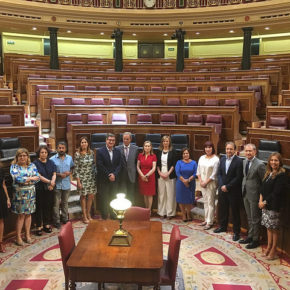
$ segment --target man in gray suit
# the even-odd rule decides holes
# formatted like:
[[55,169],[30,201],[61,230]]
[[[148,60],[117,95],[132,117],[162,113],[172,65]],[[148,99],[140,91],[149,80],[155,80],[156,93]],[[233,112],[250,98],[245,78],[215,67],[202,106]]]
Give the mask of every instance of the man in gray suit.
[[242,185],[243,199],[248,221],[248,236],[245,240],[240,240],[239,243],[243,244],[247,244],[246,248],[251,249],[255,248],[259,246],[259,230],[260,226],[261,212],[258,206],[260,190],[260,187],[266,170],[265,166],[261,160],[256,157],[256,146],[253,144],[246,144],[245,149],[246,158],[243,162],[243,176],[244,174]]
[[138,146],[131,144],[132,138],[132,134],[129,132],[125,132],[123,135],[123,145],[120,145],[116,147],[121,151],[122,157],[122,168],[120,178],[120,188],[122,192],[126,193],[127,198],[134,204],[135,187],[136,181],[136,167],[138,151]]

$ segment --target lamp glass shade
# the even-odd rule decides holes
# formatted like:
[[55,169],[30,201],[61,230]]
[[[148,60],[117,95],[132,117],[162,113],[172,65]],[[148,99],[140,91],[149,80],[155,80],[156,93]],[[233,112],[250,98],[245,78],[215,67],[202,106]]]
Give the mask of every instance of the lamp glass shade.
[[131,207],[132,204],[131,201],[125,198],[125,194],[123,193],[119,193],[115,196],[117,196],[117,198],[111,201],[110,204],[110,205],[114,210],[119,211],[124,211]]

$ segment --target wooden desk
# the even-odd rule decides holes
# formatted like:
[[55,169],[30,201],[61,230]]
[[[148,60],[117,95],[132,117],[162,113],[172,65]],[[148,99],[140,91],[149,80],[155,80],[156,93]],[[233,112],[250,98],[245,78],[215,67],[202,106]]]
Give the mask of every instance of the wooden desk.
[[130,283],[154,285],[158,284],[160,275],[160,270],[163,264],[162,227],[161,222],[124,222],[124,229],[128,230],[132,236],[132,243],[130,247],[108,246],[112,235],[119,225],[118,221],[106,220],[108,221],[99,221],[93,220],[88,226],[69,259],[67,263],[69,270],[69,278],[73,284],[72,289],[74,289],[74,282]]

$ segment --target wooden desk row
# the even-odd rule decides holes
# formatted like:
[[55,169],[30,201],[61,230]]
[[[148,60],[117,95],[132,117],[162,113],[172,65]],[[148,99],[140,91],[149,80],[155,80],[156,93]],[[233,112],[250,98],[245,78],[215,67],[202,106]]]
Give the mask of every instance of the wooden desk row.
[[247,143],[251,143],[255,144],[258,149],[259,143],[259,141],[262,139],[279,141],[281,146],[281,153],[283,161],[283,165],[290,166],[290,130],[283,130],[264,128],[248,128],[247,135]]
[[258,121],[256,113],[256,104],[257,102],[253,91],[243,91],[229,92],[225,91],[217,92],[201,92],[203,91],[195,92],[172,92],[169,94],[166,92],[105,92],[102,95],[97,92],[81,91],[56,91],[42,90],[39,92],[38,105],[38,109],[37,111],[41,121],[42,129],[50,129],[51,98],[65,98],[65,105],[71,105],[72,98],[84,98],[87,105],[91,105],[91,100],[95,98],[103,98],[106,105],[110,105],[110,98],[122,98],[124,105],[128,105],[129,99],[136,98],[141,99],[142,105],[148,105],[148,99],[160,99],[162,105],[166,105],[167,98],[178,98],[181,106],[187,106],[187,100],[192,99],[199,99],[203,106],[205,99],[218,99],[221,106],[224,105],[224,101],[228,99],[238,99],[240,102],[239,112],[241,116],[240,130],[246,130],[247,126],[251,127],[253,121]]
[[[160,124],[160,114],[176,114],[176,124],[183,125],[187,125],[187,116],[190,114],[201,114],[204,116],[210,114],[218,114],[222,115],[223,122],[222,127],[222,132],[220,137],[221,141],[220,147],[224,145],[226,141],[230,141],[241,139],[241,136],[239,132],[239,126],[240,116],[237,107],[223,107],[225,106],[217,107],[187,107],[181,106],[177,107],[163,106],[140,106],[136,107],[128,106],[69,106],[58,105],[52,107],[51,118],[51,137],[55,138],[57,142],[63,139],[65,139],[67,130],[67,114],[74,113],[81,113],[83,123],[87,123],[87,114],[97,113],[102,114],[104,124],[111,124],[112,120],[112,114],[117,113],[126,113],[128,125],[137,123],[137,114],[152,114],[153,123]],[[142,127],[145,125],[136,125]],[[189,125],[186,127],[193,127]]]
[[24,126],[25,124],[24,113],[25,115],[25,109],[23,105],[16,105],[18,106],[10,105],[1,105],[0,108],[0,115],[10,115],[12,120],[12,125],[15,126]]
[[200,156],[204,154],[204,143],[207,141],[212,141],[216,149],[219,142],[219,135],[215,133],[214,127],[202,126],[194,126],[180,125],[172,126],[152,124],[148,125],[143,125],[141,126],[136,124],[118,125],[105,124],[103,125],[74,124],[70,124],[69,129],[67,133],[68,149],[69,154],[73,155],[78,147],[80,137],[85,136],[90,140],[90,136],[95,133],[107,133],[111,132],[117,135],[117,137],[122,133],[130,131],[131,133],[136,134],[137,142],[137,146],[143,146],[143,142],[145,141],[145,134],[150,133],[158,133],[163,135],[184,134],[188,135],[189,145],[193,159],[198,160]]
[[266,109],[266,127],[269,127],[270,123],[270,117],[273,116],[286,116],[288,119],[288,128],[289,130],[290,116],[290,106],[268,106]]
[[2,76],[0,76],[0,88],[3,88],[4,86],[4,77]]
[[290,90],[282,90],[280,96],[279,94],[279,99],[278,104],[282,106],[290,106]]
[[[165,81],[170,79],[179,80],[189,80],[187,81],[195,80],[196,77],[204,77],[206,81],[213,77],[217,77],[221,79],[225,79],[230,77],[238,79],[249,78],[249,76],[253,78],[261,78],[270,77],[271,92],[270,93],[272,102],[277,102],[279,93],[282,88],[282,81],[280,69],[265,69],[263,70],[231,71],[209,72],[189,72],[191,73],[183,72],[179,73],[175,72],[164,73],[164,72],[159,73],[153,72],[146,72],[142,73],[142,77],[149,81],[154,77],[158,77]],[[113,77],[119,80],[124,80],[127,78],[134,80],[140,76],[140,74],[129,72],[103,72],[81,71],[55,70],[50,70],[34,68],[20,68],[17,77],[18,82],[17,87],[17,92],[21,94],[25,93],[27,82],[29,75],[38,75],[42,78],[48,78],[49,75],[56,76],[57,79],[65,79],[68,75],[73,79],[77,79],[83,77],[90,79],[99,78],[105,80],[109,80],[109,78]]]
[[[37,102],[36,93],[37,89],[37,85],[48,85],[50,90],[62,90],[65,85],[74,85],[76,90],[84,90],[85,86],[97,86],[98,89],[101,86],[111,86],[111,91],[118,91],[119,86],[125,85],[130,87],[130,91],[134,91],[134,87],[144,87],[147,92],[151,91],[151,87],[161,87],[164,92],[166,87],[177,87],[178,91],[186,91],[188,86],[195,86],[199,87],[204,91],[208,91],[210,86],[219,86],[223,87],[232,86],[238,86],[243,91],[247,91],[249,86],[261,86],[264,105],[271,105],[270,94],[271,85],[269,83],[269,78],[265,79],[252,79],[228,80],[206,81],[179,81],[178,84],[175,80],[171,81],[107,81],[80,80],[46,79],[29,79],[27,85],[27,96],[22,95],[22,101],[27,103],[30,106],[32,114],[36,112]],[[102,94],[101,90],[99,93]]]
[[12,105],[13,103],[13,99],[12,95],[13,95],[12,89],[0,88],[0,105]]

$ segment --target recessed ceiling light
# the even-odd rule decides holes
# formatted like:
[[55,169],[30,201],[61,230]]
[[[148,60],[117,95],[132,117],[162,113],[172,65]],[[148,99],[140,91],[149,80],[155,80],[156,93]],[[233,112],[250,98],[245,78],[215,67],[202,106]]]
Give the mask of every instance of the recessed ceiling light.
[[265,27],[265,30],[270,30],[270,27]]
[[72,31],[71,30],[67,30],[67,33],[71,33]]
[[164,33],[163,36],[168,36],[168,34],[166,33]]
[[37,30],[37,27],[32,27],[32,30],[35,30],[33,31]]
[[132,33],[132,36],[136,36],[136,33]]
[[104,32],[100,32],[100,35],[104,35]]
[[234,33],[234,30],[230,30],[229,33]]
[[201,33],[199,32],[194,33],[197,35],[198,35]]

